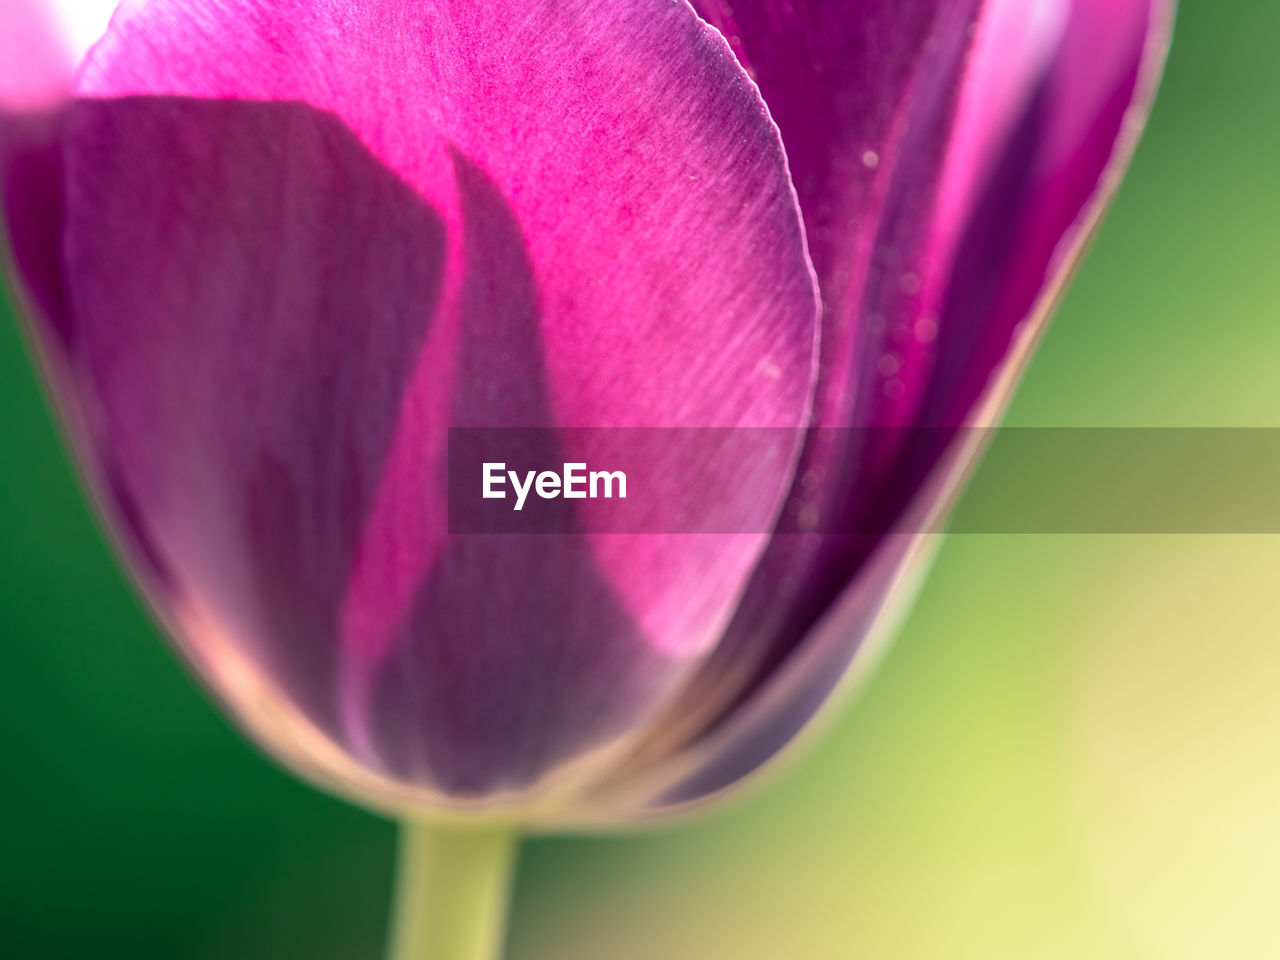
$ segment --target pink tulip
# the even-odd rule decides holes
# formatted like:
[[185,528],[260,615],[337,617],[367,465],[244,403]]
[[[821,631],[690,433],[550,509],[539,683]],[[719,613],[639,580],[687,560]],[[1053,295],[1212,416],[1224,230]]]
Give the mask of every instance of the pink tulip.
[[[535,826],[656,818],[726,791],[775,755],[808,723],[907,589],[929,537],[825,533],[861,516],[931,517],[943,510],[977,454],[958,428],[994,421],[1135,144],[1162,66],[1173,11],[1161,0],[670,0],[123,0],[7,1],[0,15],[0,179],[12,275],[79,462],[132,571],[184,654],[251,735],[298,772],[364,803],[396,813],[450,812]],[[731,504],[814,533],[469,536],[449,533],[444,466],[449,427],[457,427],[778,427],[790,440],[732,491]],[[671,474],[734,452],[704,448],[694,430],[661,453]],[[869,433],[822,427],[948,427]]]

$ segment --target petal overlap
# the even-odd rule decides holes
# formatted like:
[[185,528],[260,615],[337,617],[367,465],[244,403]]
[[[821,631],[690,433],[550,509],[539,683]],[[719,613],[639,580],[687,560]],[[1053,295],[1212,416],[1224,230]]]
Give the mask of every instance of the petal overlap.
[[[970,427],[989,425],[1004,404],[1064,280],[1126,163],[1154,91],[1168,38],[1169,7],[1144,0],[1106,5],[1086,0],[1025,4],[1009,1],[975,7],[971,28],[942,12],[922,50],[912,119],[905,122],[902,161],[877,164],[891,180],[871,263],[848,328],[834,317],[828,276],[818,267],[824,286],[824,357],[815,410],[818,426],[855,429],[815,430],[802,458],[787,511],[798,518],[811,509],[814,530],[884,530],[883,534],[804,533],[799,521],[771,543],[718,651],[609,786],[615,799],[652,790],[652,811],[666,811],[722,791],[777,755],[827,701],[865,641],[879,634],[931,551],[922,535],[890,532],[925,530],[945,506],[978,453]],[[937,56],[959,32],[975,38],[958,58]],[[930,75],[933,88],[956,92],[929,106]],[[831,73],[818,64],[819,85],[829,84]],[[830,352],[842,352],[849,362],[832,366]],[[787,8],[803,19],[808,4]]]

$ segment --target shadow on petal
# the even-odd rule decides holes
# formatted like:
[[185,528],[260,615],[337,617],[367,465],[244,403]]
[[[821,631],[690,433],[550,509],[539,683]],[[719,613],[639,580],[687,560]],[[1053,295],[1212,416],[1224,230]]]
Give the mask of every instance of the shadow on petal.
[[140,97],[78,102],[68,131],[66,256],[70,306],[63,352],[72,383],[60,386],[86,428],[91,473],[104,477],[111,510],[145,562],[142,575],[162,611],[192,593],[224,622],[246,656],[323,730],[335,732],[336,616],[356,545],[395,428],[401,393],[432,322],[441,286],[445,233],[439,216],[332,116],[299,103]]

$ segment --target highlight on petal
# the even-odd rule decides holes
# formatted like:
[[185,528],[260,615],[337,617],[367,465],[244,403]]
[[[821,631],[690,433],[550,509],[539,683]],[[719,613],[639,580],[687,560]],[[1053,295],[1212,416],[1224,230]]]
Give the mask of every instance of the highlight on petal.
[[[829,382],[833,367],[824,355],[818,412],[843,390],[856,390],[856,401],[840,415],[848,425],[950,427],[990,424],[1002,408],[1056,297],[1128,160],[1151,101],[1167,46],[1171,6],[1139,0],[1116,4],[1061,0],[1057,10],[997,2],[984,8],[943,144],[917,136],[890,171],[886,194],[933,192],[928,207],[891,222],[876,242],[877,261],[860,295],[858,321],[866,325],[865,336],[854,336],[850,384]],[[779,752],[822,706],[867,638],[931,553],[923,538],[897,534],[883,538],[815,535],[777,537],[767,552],[722,645],[724,657],[711,657],[681,700],[622,768],[626,783],[597,798],[602,807],[653,816],[721,792]],[[835,496],[815,509],[876,511],[869,516],[908,516],[901,529],[920,530],[947,505],[979,452],[968,445],[939,443],[946,431],[888,431],[898,446],[879,450],[805,449],[793,497],[824,488]],[[713,705],[697,713],[697,726],[688,724],[691,703]],[[1010,36],[1024,40],[1014,57],[1004,46]],[[831,339],[830,298],[823,333]]]
[[[683,5],[662,0],[350,3],[337,0],[157,0],[122,11],[85,65],[66,136],[66,325],[45,340],[67,373],[58,388],[86,425],[84,456],[156,605],[173,621],[183,646],[260,737],[297,766],[381,805],[509,803],[602,763],[700,661],[722,629],[767,537],[594,535],[587,519],[580,537],[450,536],[443,489],[449,426],[803,426],[809,413],[819,303],[781,143],[757,92],[720,37]],[[732,496],[777,510],[791,482],[796,440]],[[677,446],[664,453],[674,468],[718,452]]]
[[45,109],[70,95],[75,71],[90,48],[105,32],[111,16],[120,0],[6,0],[0,12],[0,111]]

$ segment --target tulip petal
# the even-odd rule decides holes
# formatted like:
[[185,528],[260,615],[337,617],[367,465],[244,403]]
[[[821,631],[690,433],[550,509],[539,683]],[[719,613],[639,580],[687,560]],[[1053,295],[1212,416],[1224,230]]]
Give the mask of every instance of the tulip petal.
[[[1169,19],[1164,5],[1140,0],[1112,5],[1076,0],[1035,11],[1012,0],[987,5],[963,83],[942,166],[930,165],[927,138],[904,150],[886,195],[935,193],[932,204],[891,217],[890,232],[876,240],[878,262],[861,294],[861,315],[871,328],[849,352],[856,400],[836,416],[843,384],[828,382],[832,368],[825,358],[818,402],[821,423],[889,429],[847,433],[853,449],[809,444],[797,477],[815,474],[822,482],[800,484],[792,499],[830,490],[832,499],[816,504],[818,529],[839,529],[842,518],[900,518],[900,530],[920,530],[944,507],[977,454],[972,435],[956,428],[991,423],[1003,405],[1060,285],[1128,159],[1162,64]],[[624,769],[632,791],[649,792],[649,815],[723,791],[778,752],[818,710],[927,550],[921,537],[898,533],[887,537],[818,534],[778,536],[770,548],[721,647]],[[638,793],[614,792],[613,802],[632,806]]]
[[[406,793],[363,797],[377,803],[513,801],[580,762],[593,762],[687,675],[722,628],[766,537],[451,536],[447,530],[443,462],[448,426],[801,426],[809,415],[818,307],[816,288],[777,130],[726,44],[684,5],[663,0],[350,3],[343,0],[155,0],[120,13],[83,68],[67,141],[69,327],[58,340],[100,482],[160,607],[175,620],[185,648],[244,713],[226,676],[232,658],[283,715]],[[789,484],[798,445],[731,496],[777,508]],[[694,435],[665,454],[673,470],[707,456]]]

